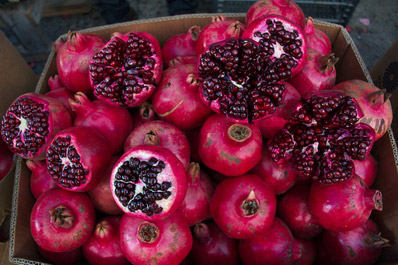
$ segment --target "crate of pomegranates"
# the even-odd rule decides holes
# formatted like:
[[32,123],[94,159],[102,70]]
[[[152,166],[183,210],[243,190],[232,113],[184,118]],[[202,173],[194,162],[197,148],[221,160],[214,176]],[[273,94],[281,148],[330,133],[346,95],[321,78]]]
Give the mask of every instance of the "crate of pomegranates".
[[396,146],[389,128],[392,120],[391,106],[387,96],[373,84],[358,52],[348,33],[341,26],[307,19],[297,6],[295,16],[287,17],[272,13],[272,7],[264,6],[249,18],[244,14],[195,14],[135,21],[87,29],[62,35],[56,42],[34,93],[21,95],[8,108],[1,125],[1,136],[12,151],[19,155],[15,179],[10,248],[10,261],[21,264],[55,263],[128,264],[374,264],[398,261],[397,192],[398,182]]

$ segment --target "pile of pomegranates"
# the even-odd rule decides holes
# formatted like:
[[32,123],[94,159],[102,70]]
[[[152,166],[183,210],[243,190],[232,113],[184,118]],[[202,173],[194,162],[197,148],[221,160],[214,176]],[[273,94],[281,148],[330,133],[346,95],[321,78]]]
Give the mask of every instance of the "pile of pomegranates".
[[377,226],[369,217],[373,210],[382,211],[382,193],[370,188],[377,174],[377,162],[370,153],[374,143],[385,134],[392,121],[391,105],[385,92],[364,81],[350,80],[336,84],[336,59],[327,35],[315,27],[312,18],[306,19],[298,5],[289,0],[259,0],[247,11],[246,24],[217,15],[206,27],[193,26],[185,33],[172,36],[162,45],[150,33],[133,31],[123,34],[116,32],[108,40],[86,33],[70,32],[64,42],[55,43],[58,74],[47,81],[51,91],[44,95],[30,93],[22,95],[11,104],[1,123],[1,137],[12,152],[26,159],[26,163],[31,172],[31,191],[36,200],[31,215],[31,234],[42,256],[55,264],[73,264],[85,258],[90,264],[246,264],[372,264],[377,261],[383,247],[388,246],[388,240],[381,237]]

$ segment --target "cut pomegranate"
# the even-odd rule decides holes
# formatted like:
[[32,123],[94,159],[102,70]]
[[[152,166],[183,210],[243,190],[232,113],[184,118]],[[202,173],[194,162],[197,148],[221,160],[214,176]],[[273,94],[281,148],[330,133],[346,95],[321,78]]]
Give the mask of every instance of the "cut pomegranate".
[[149,98],[155,89],[160,80],[163,65],[161,55],[160,45],[155,37],[145,32],[136,32],[132,31],[123,35],[119,33],[114,33],[112,39],[97,53],[92,57],[89,67],[90,84],[94,89],[94,95],[98,98],[111,104],[127,107],[133,107],[138,105]]

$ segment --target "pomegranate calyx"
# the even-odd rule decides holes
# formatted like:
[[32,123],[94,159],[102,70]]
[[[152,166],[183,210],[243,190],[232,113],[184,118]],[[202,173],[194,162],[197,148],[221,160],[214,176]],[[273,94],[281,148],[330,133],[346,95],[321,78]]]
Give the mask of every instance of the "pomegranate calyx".
[[318,66],[321,71],[326,74],[331,72],[335,70],[335,66],[339,59],[337,56],[336,58],[334,53],[333,53],[322,56],[321,58],[320,58]]
[[233,23],[226,29],[226,33],[232,37],[239,37],[242,29],[241,23],[238,21],[237,21]]
[[247,126],[242,124],[232,124],[228,129],[228,134],[229,138],[235,141],[239,142],[243,142],[250,138],[252,134],[252,130]]
[[153,105],[146,101],[139,106],[139,111],[140,117],[144,118],[145,119],[149,119],[151,115],[151,112],[153,112]]
[[194,87],[196,89],[199,84],[199,82],[197,78],[196,78],[194,74],[189,74],[187,77],[186,82],[190,85],[187,87]]
[[[382,212],[383,206],[382,194],[380,190],[376,190],[370,189],[366,191],[365,198],[365,202],[367,206],[371,209],[374,209]],[[365,185],[364,182],[363,185]]]
[[152,130],[145,134],[144,144],[149,145],[155,146],[159,146],[160,144],[160,139],[156,133],[156,132]]
[[51,219],[52,224],[56,227],[61,227],[67,229],[71,228],[75,222],[75,218],[73,212],[68,208],[65,206],[61,205],[49,211]]
[[210,242],[211,238],[212,238],[210,232],[209,227],[204,223],[199,223],[194,226],[194,236],[203,244]]
[[200,167],[199,163],[195,162],[191,162],[188,168],[187,172],[187,176],[188,176],[192,179],[192,183],[195,183],[198,178],[199,178],[200,174]]
[[112,238],[113,232],[113,228],[109,221],[105,220],[103,220],[97,224],[95,230],[95,236],[98,238],[106,240],[110,240]]
[[152,243],[156,241],[158,239],[159,235],[159,229],[155,224],[148,222],[143,222],[138,228],[138,239],[143,243]]
[[198,37],[201,30],[201,27],[197,25],[190,27],[188,31],[189,32],[188,36],[194,41],[195,41],[199,38]]
[[306,25],[304,29],[304,31],[306,35],[311,34],[315,33],[314,32],[313,18],[309,16],[307,20]]
[[220,21],[225,21],[226,19],[226,17],[222,15],[216,15],[218,16],[213,16],[212,19],[212,23]]
[[378,234],[372,235],[371,236],[367,238],[368,242],[367,246],[368,245],[369,245],[376,249],[387,247],[391,246],[390,242],[391,241],[385,238],[381,237],[381,233],[379,232]]
[[243,216],[246,217],[251,217],[257,214],[257,213],[259,209],[259,201],[258,201],[254,192],[254,190],[251,190],[249,194],[245,200],[243,202],[241,206],[241,208],[243,211]]
[[80,92],[75,93],[74,98],[76,99],[68,99],[69,105],[71,106],[72,110],[76,112],[77,113],[81,112],[85,113],[89,110],[92,103],[88,97],[87,96],[87,95],[82,92],[78,91]]

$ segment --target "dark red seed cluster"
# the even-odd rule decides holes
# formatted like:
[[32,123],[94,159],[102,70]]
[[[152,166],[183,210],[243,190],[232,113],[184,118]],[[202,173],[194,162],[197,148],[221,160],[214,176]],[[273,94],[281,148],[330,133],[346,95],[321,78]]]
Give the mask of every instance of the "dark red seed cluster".
[[45,142],[45,138],[49,133],[49,126],[48,121],[49,113],[43,104],[34,101],[27,97],[19,99],[9,107],[8,111],[3,117],[1,128],[1,135],[5,143],[16,153],[23,156],[36,155]]
[[[163,208],[156,203],[156,201],[169,198],[172,194],[168,189],[172,186],[171,182],[166,181],[159,183],[157,179],[158,174],[166,167],[164,162],[153,157],[146,161],[142,161],[139,159],[133,157],[126,161],[119,167],[115,177],[114,188],[115,186],[115,193],[122,205],[128,208],[132,212],[141,211],[147,215],[150,216],[161,213]],[[137,190],[138,186],[142,187],[142,190]]]
[[56,182],[64,187],[69,188],[80,186],[86,182],[86,177],[89,173],[88,169],[84,168],[80,161],[80,156],[75,147],[71,143],[71,136],[66,136],[64,137],[58,137],[53,140],[52,144],[48,147],[47,152],[47,167],[49,172],[53,178]]

